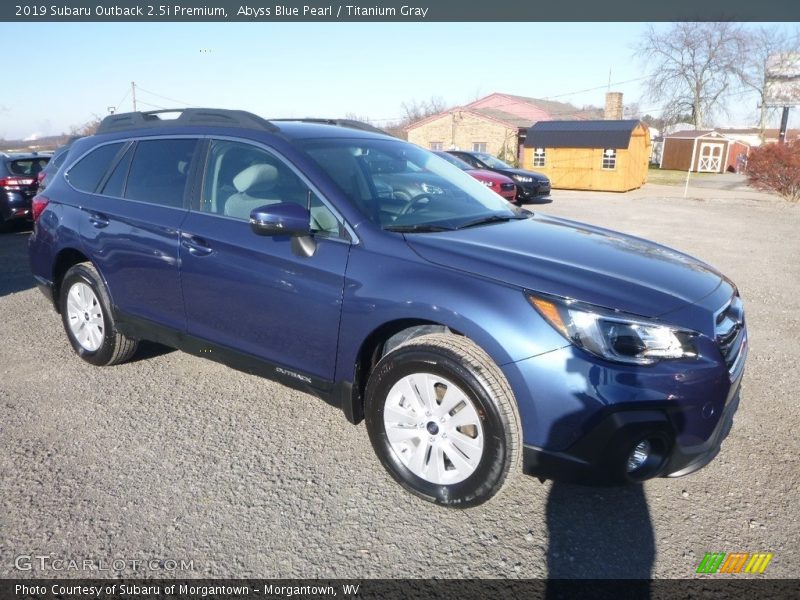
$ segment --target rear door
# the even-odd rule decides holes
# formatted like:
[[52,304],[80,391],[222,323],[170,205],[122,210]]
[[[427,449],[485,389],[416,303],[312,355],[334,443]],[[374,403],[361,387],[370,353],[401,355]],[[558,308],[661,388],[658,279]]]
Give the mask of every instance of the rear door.
[[189,211],[186,207],[189,177],[199,140],[191,138],[157,138],[101,146],[77,163],[67,174],[70,183],[79,189],[95,191],[83,195],[81,232],[87,251],[106,280],[113,303],[125,318],[136,317],[181,331],[186,329],[178,267],[180,238],[178,229]]
[[[181,231],[181,276],[189,333],[203,339],[270,362],[285,375],[285,369],[328,381],[333,380],[345,273],[351,242],[342,220],[288,162],[266,148],[239,141],[211,140],[202,187]],[[249,222],[250,210],[279,202],[293,202],[311,206],[314,254],[299,251],[296,241],[288,236],[263,237],[252,232]]]

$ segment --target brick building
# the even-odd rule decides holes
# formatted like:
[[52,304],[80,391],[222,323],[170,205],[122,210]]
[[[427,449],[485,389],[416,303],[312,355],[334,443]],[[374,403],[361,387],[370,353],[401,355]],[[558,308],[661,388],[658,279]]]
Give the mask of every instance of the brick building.
[[581,110],[570,104],[507,94],[494,93],[464,106],[456,107],[414,123],[406,128],[409,141],[425,148],[435,150],[445,150],[456,149],[488,152],[513,163],[521,162],[525,138],[528,128],[537,121],[588,119],[603,118],[603,110]]

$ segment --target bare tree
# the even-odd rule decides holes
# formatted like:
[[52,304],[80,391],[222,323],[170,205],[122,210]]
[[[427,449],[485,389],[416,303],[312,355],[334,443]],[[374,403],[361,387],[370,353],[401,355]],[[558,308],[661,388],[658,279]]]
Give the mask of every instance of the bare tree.
[[402,120],[403,124],[410,124],[428,117],[445,111],[448,107],[443,98],[435,96],[427,100],[419,101],[414,100],[402,103],[401,108],[403,112]]
[[73,137],[82,137],[95,134],[101,122],[102,118],[93,112],[93,118],[81,125],[71,127],[70,130],[69,135]]
[[373,125],[372,121],[369,117],[352,112],[346,113],[344,118],[349,120],[358,121],[372,125]]
[[668,29],[659,33],[651,25],[636,49],[651,68],[647,95],[650,99],[664,103],[663,118],[671,123],[688,114],[696,128],[702,128],[715,110],[722,108],[725,95],[739,84],[739,66],[745,47],[745,40],[740,26],[734,23],[722,22],[683,22],[674,24]]
[[767,81],[766,64],[770,55],[779,54],[796,53],[800,52],[800,31],[795,31],[791,33],[775,28],[760,27],[747,33],[746,38],[746,51],[741,62],[739,76],[743,85],[756,93],[759,101],[759,128],[761,132],[762,140],[769,116],[776,110],[767,106],[765,94]]

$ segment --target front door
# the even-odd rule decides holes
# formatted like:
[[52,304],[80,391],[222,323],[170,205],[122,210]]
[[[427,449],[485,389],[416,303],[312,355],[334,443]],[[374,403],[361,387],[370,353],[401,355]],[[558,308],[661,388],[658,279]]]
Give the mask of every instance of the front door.
[[[345,272],[351,244],[340,220],[285,161],[267,150],[243,142],[214,140],[210,144],[200,197],[184,222],[181,231],[181,276],[189,335],[271,362],[277,367],[333,381]],[[289,236],[266,237],[257,235],[250,229],[249,216],[253,209],[278,202],[296,202],[310,206],[315,251],[310,255],[301,251]]]
[[724,146],[724,143],[702,142],[700,146],[700,150],[698,166],[698,172],[720,172],[721,163]]

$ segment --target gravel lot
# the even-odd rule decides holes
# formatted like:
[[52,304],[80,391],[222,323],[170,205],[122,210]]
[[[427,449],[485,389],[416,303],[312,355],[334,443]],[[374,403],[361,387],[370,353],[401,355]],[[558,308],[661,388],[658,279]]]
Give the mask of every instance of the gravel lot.
[[[204,360],[150,345],[132,363],[102,370],[88,365],[73,355],[57,317],[27,276],[26,233],[0,235],[0,400],[0,576],[117,576],[116,572],[15,571],[15,556],[35,554],[90,561],[169,559],[193,561],[194,569],[178,576],[295,577],[638,577],[691,578],[705,551],[776,553],[766,573],[774,577],[796,577],[800,566],[800,475],[797,392],[800,357],[800,208],[755,192],[691,188],[685,200],[681,188],[651,185],[630,194],[554,192],[554,203],[530,208],[597,224],[657,240],[714,264],[739,284],[748,312],[752,348],[735,425],[718,458],[704,470],[682,479],[650,481],[641,487],[600,490],[517,477],[502,496],[467,512],[436,508],[405,493],[386,475],[374,456],[363,425],[349,426],[339,411],[314,398]],[[170,571],[128,568],[125,576],[170,576]]]

